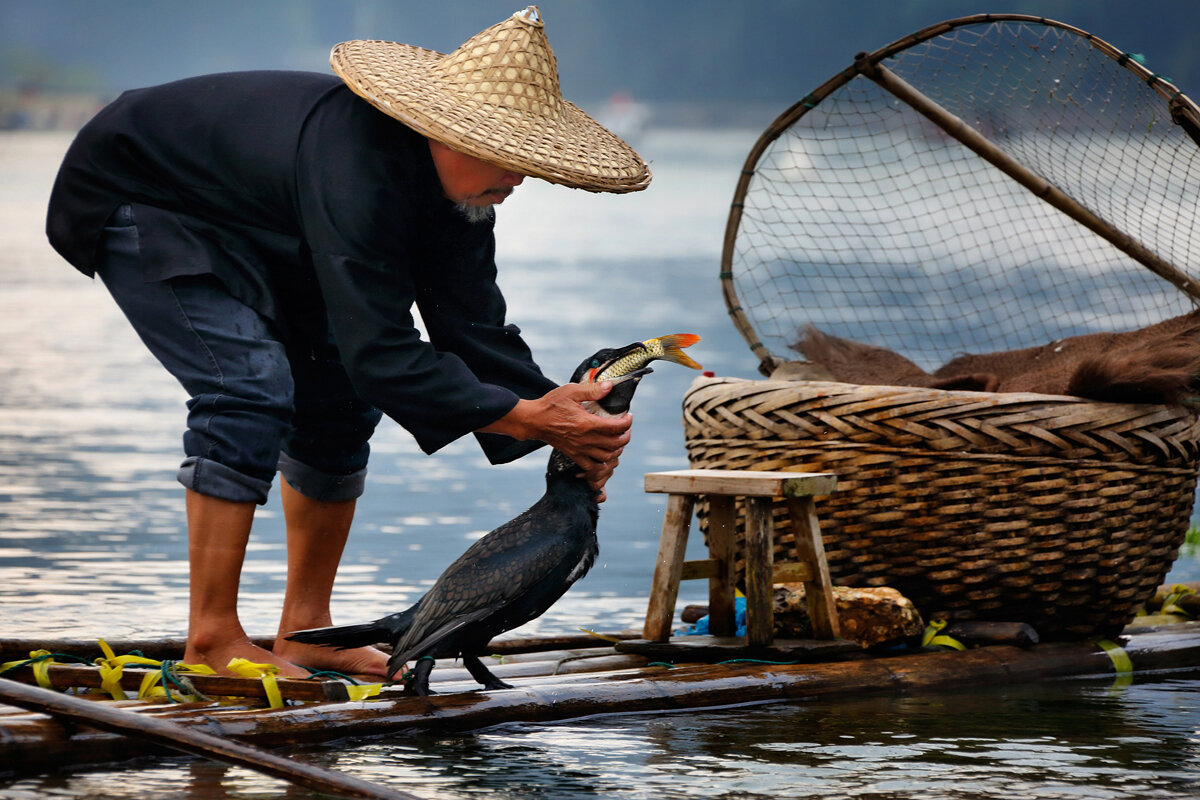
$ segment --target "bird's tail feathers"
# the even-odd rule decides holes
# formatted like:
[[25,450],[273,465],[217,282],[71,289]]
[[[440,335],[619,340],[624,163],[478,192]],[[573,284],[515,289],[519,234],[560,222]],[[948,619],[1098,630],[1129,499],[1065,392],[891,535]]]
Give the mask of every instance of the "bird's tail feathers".
[[338,649],[347,649],[368,646],[392,641],[394,627],[387,624],[390,618],[384,618],[372,622],[359,624],[318,628],[296,631],[286,635],[286,639],[303,643],[334,647]]

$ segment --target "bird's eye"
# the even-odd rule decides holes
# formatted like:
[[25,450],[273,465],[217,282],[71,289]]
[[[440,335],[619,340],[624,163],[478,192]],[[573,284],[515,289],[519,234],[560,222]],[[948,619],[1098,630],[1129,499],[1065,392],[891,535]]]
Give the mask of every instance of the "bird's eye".
[[594,369],[599,367],[601,363],[599,359],[593,358],[590,363],[590,367]]

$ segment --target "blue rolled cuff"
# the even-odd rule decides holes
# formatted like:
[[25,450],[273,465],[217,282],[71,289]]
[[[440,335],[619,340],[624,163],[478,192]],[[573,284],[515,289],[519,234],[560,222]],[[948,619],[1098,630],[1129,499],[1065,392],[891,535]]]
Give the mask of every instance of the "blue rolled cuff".
[[177,474],[178,481],[187,488],[202,494],[234,502],[254,502],[260,505],[266,504],[271,486],[271,482],[249,476],[223,464],[209,459],[194,456],[184,459]]
[[287,453],[281,452],[278,464],[279,471],[291,487],[304,496],[320,502],[339,502],[357,499],[365,491],[366,468],[344,475],[334,475],[320,471],[291,457]]

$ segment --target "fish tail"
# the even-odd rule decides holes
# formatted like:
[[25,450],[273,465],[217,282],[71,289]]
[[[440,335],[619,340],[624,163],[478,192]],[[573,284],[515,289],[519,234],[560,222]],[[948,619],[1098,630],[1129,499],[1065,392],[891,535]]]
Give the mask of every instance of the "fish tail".
[[657,340],[663,354],[661,358],[665,360],[695,369],[702,369],[702,366],[683,352],[682,348],[689,347],[701,340],[700,335],[685,333],[661,336]]

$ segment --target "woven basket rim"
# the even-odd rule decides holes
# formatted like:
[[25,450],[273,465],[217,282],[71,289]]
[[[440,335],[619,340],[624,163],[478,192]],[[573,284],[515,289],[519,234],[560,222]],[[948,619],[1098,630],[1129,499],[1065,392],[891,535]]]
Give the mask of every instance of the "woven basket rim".
[[897,386],[879,386],[821,381],[758,380],[701,376],[693,380],[683,397],[684,429],[688,439],[820,441],[827,444],[842,440],[860,445],[924,449],[931,453],[1010,453],[1017,456],[1050,456],[1121,463],[1183,464],[1193,469],[1200,463],[1200,417],[1188,408],[1161,405],[1100,402],[1074,396],[1027,393],[996,393]]

